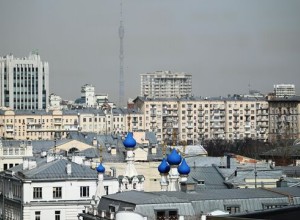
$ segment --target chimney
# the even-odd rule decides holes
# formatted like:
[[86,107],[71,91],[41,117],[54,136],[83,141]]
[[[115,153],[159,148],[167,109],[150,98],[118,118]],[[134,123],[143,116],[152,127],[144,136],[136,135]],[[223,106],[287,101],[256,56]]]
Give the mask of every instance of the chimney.
[[47,163],[51,162],[55,160],[55,156],[52,154],[47,154]]
[[71,163],[68,163],[66,166],[66,171],[68,175],[71,175],[72,174],[72,170]]
[[96,137],[94,137],[92,143],[93,146],[97,146],[97,141]]
[[155,145],[152,145],[151,150],[152,155],[153,154],[157,154],[157,150]]
[[27,158],[23,158],[23,170],[27,170],[29,167],[29,159]]
[[37,167],[37,165],[36,160],[32,159],[34,160],[29,160],[29,164],[28,169],[30,170]]
[[227,167],[226,168],[230,169],[231,165],[231,156],[229,153],[227,156]]
[[111,147],[111,153],[112,155],[116,155],[116,148],[113,144]]

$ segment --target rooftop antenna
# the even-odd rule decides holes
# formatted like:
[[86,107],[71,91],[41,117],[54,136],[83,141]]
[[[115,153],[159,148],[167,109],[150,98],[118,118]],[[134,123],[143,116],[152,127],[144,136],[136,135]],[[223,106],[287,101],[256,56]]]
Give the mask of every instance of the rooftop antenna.
[[101,143],[99,146],[99,155],[100,153],[99,157],[100,156],[99,160],[101,160],[98,162],[102,163],[102,153],[103,149]]
[[123,21],[122,4],[122,0],[120,2],[120,21],[119,32],[120,46],[119,57],[120,63],[119,88],[119,106],[121,107],[124,103],[124,73],[123,64],[124,60],[123,45],[124,32]]

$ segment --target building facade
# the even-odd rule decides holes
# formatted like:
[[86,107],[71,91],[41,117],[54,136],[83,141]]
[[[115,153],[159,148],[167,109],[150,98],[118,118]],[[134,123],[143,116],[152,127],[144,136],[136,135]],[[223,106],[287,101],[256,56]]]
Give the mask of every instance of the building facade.
[[71,110],[12,110],[4,109],[0,110],[0,133],[2,138],[24,140],[51,139],[65,137],[69,131],[95,132],[99,134],[104,134],[117,133],[129,131],[146,131],[155,132],[158,141],[173,145],[183,142],[193,145],[204,140],[216,139],[237,140],[248,138],[264,141],[269,141],[269,136],[273,141],[275,136],[289,135],[292,139],[299,138],[300,123],[299,118],[299,97],[294,96],[287,98],[278,98],[274,97],[268,99],[235,97],[201,98],[194,97],[174,98],[160,98],[138,97],[134,100],[134,106],[132,109],[112,108],[91,108]]
[[300,96],[282,97],[271,96],[268,98],[269,108],[269,131],[270,141],[277,141],[281,139],[295,139],[300,138]]
[[170,71],[158,71],[151,73],[141,74],[141,96],[146,96],[156,98],[164,98],[175,97],[192,96],[192,75],[185,73],[173,73]]
[[[92,199],[95,194],[97,186],[97,172],[89,167],[84,165],[80,165],[59,156],[51,155],[47,155],[47,157],[37,161],[36,158],[24,158],[22,165],[14,167],[1,173],[0,177],[2,182],[0,207],[3,219],[27,220],[36,219],[54,219],[59,220],[66,219],[77,219],[77,215],[85,210],[85,206],[90,205]],[[103,186],[106,190],[105,194],[117,193],[118,189],[118,183],[116,178],[104,176]]]
[[16,58],[12,55],[8,55],[4,57],[0,57],[0,105],[3,107],[8,107],[12,109],[28,109],[32,110],[37,109],[45,109],[48,107],[49,85],[49,66],[47,62],[42,62],[40,56],[36,53],[31,53],[28,57],[22,58]]
[[137,109],[144,113],[145,130],[156,132],[158,140],[171,144],[182,141],[192,144],[196,142],[200,142],[205,139],[220,139],[237,140],[246,138],[259,139],[265,141],[268,139],[268,103],[265,99],[249,98],[200,98],[192,97],[176,99],[177,98],[157,98],[139,97],[134,101]]
[[295,85],[293,84],[276,84],[278,85],[274,85],[274,93],[276,97],[284,97],[295,96],[296,94],[295,89]]
[[95,132],[101,134],[108,134],[116,132],[135,131],[148,131],[155,132],[159,141],[174,145],[180,141],[184,141],[188,144],[194,144],[209,139],[218,139],[238,140],[246,138],[258,139],[264,141],[268,141],[269,116],[268,103],[265,99],[243,98],[224,98],[212,99],[190,97],[186,98],[159,98],[137,97],[134,101],[134,109],[128,109],[111,108],[95,109],[60,110],[38,111],[26,111],[0,110],[0,132],[1,136],[7,139],[33,140],[40,139],[51,139],[63,137],[70,131]]

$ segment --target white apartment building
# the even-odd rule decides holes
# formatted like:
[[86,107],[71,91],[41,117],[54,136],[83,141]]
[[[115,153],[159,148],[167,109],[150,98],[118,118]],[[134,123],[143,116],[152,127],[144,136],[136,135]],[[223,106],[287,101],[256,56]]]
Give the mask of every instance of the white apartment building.
[[45,109],[48,107],[49,85],[49,66],[47,62],[42,62],[39,55],[36,53],[31,53],[28,57],[20,58],[16,58],[12,55],[8,55],[0,58],[0,106],[4,107],[8,107],[12,109]]
[[284,97],[295,96],[296,94],[295,89],[295,85],[293,84],[276,84],[278,85],[274,85],[274,92],[276,97]]
[[[37,158],[24,158],[22,165],[17,166],[3,172],[0,176],[0,180],[2,185],[1,190],[0,208],[3,219],[27,220],[40,219],[73,220],[77,219],[77,215],[85,210],[85,206],[90,205],[92,200],[96,193],[97,184],[97,171],[92,169],[88,166],[75,163],[59,156],[51,155],[47,155],[47,157],[37,160]],[[106,195],[118,192],[118,180],[114,177],[104,175],[103,190]]]
[[180,97],[191,96],[192,92],[192,75],[185,73],[173,73],[170,71],[158,71],[151,73],[141,74],[141,96],[146,96],[156,98],[161,98]]

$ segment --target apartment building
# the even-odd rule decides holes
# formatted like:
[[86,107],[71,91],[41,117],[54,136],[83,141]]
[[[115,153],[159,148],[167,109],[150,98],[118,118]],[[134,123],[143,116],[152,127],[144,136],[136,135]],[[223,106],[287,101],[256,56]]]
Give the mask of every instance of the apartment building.
[[269,137],[270,141],[274,141],[282,139],[295,139],[300,138],[300,96],[281,97],[272,96],[268,97],[269,109]]
[[295,96],[296,94],[295,89],[295,85],[293,84],[276,84],[278,85],[274,85],[274,93],[276,97],[280,97]]
[[0,57],[0,105],[3,107],[8,107],[12,109],[32,109],[30,110],[39,109],[45,109],[48,107],[49,85],[49,66],[47,62],[42,62],[40,56],[36,53],[31,53],[28,57],[22,58],[16,58],[12,55],[8,55],[4,57]]
[[163,98],[176,97],[191,96],[192,92],[192,75],[185,73],[173,73],[170,71],[158,71],[151,73],[141,74],[141,96],[146,96],[156,98]]
[[71,131],[94,132],[100,134],[109,134],[113,132],[135,131],[144,130],[144,117],[142,113],[134,109],[113,109],[109,108],[99,109],[91,109],[65,110],[20,110],[0,109],[0,137],[5,139],[28,140],[43,140],[58,139],[66,136]]
[[192,144],[196,142],[200,142],[205,139],[212,139],[216,138],[234,140],[249,138],[259,139],[266,141],[268,137],[268,102],[263,99],[234,97],[226,98],[198,98],[194,97],[174,98],[159,98],[139,97],[134,100],[136,109],[137,108],[144,112],[145,124],[145,130],[156,131],[157,139],[163,142],[172,143],[182,141]]
[[[299,98],[280,98],[272,99],[248,98],[237,96],[232,97],[204,98],[194,97],[164,98],[137,97],[134,101],[134,107],[130,109],[104,107],[99,109],[91,108],[72,110],[37,110],[33,111],[27,110],[12,110],[4,109],[0,110],[0,136],[6,139],[34,140],[41,139],[51,139],[63,137],[70,131],[95,132],[99,134],[107,134],[116,132],[133,131],[148,131],[155,132],[158,141],[170,144],[174,144],[182,142],[189,144],[201,143],[203,140],[214,139],[241,140],[245,138],[250,138],[265,141],[269,141],[269,133],[273,136],[289,132],[295,138],[299,137]],[[283,126],[289,127],[283,131]]]

